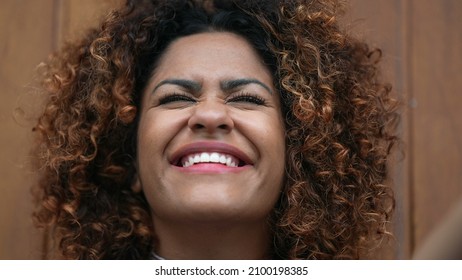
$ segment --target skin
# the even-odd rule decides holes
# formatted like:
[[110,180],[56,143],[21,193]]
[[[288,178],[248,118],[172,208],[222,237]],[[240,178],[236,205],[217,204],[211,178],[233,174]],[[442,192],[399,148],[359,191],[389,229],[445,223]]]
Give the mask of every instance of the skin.
[[[268,217],[280,194],[284,173],[285,138],[279,98],[273,83],[272,76],[252,46],[243,38],[235,34],[223,32],[210,32],[182,37],[172,42],[162,56],[143,94],[138,135],[138,179],[133,187],[143,189],[151,208],[152,216],[157,239],[155,246],[157,254],[168,259],[258,259],[267,257],[271,239],[268,222]],[[216,151],[240,155],[241,167],[231,167],[220,164],[199,164],[187,169],[179,163],[184,154],[203,151]]]

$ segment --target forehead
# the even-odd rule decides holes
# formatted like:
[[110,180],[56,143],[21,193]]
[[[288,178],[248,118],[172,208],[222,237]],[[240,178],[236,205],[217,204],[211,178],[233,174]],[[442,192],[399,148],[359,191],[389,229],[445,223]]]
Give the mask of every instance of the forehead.
[[209,74],[236,75],[239,71],[241,75],[248,76],[258,75],[269,76],[269,70],[264,64],[258,53],[246,39],[238,35],[227,32],[207,32],[179,38],[172,42],[161,56],[154,72],[155,76],[161,75],[186,74],[194,71]]

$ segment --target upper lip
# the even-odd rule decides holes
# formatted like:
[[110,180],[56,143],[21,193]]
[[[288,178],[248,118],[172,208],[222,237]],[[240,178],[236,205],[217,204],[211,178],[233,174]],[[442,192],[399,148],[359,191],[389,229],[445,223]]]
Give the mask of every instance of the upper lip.
[[214,152],[228,154],[233,156],[237,158],[245,164],[253,164],[249,156],[238,148],[229,144],[223,142],[207,141],[201,141],[184,145],[177,150],[172,154],[170,159],[170,163],[174,165],[178,165],[181,159],[185,156],[191,154],[203,152]]

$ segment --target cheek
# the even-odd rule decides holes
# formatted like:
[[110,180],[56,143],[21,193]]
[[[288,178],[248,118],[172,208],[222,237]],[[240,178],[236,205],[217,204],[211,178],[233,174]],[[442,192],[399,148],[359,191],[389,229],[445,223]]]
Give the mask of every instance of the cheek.
[[256,115],[241,119],[241,127],[243,132],[258,152],[261,160],[261,167],[260,171],[265,173],[265,176],[269,179],[266,183],[270,184],[272,189],[278,189],[282,183],[285,167],[285,128],[280,114],[275,113],[268,115]]
[[166,112],[157,112],[153,109],[152,112],[148,111],[140,117],[140,122],[138,128],[138,148],[139,153],[143,153],[142,149],[146,146],[152,147],[153,145],[159,148],[164,147],[170,140],[178,131],[180,129],[183,122],[178,115],[165,113]]
[[279,114],[272,117],[271,120],[267,120],[266,124],[263,132],[266,137],[264,137],[265,141],[262,145],[264,150],[268,157],[268,164],[271,166],[270,171],[271,175],[277,184],[278,185],[274,187],[280,188],[282,184],[283,179],[285,170],[285,152],[286,148],[285,137],[285,127],[282,119]]
[[177,118],[163,114],[154,110],[148,110],[141,115],[138,127],[137,144],[137,160],[138,174],[141,188],[145,194],[148,200],[150,205],[156,205],[160,203],[159,199],[161,199],[158,194],[163,192],[160,186],[162,185],[161,181],[164,176],[166,158],[165,151],[172,138],[178,133],[178,122]]
[[154,175],[159,176],[156,172],[160,171],[159,166],[164,158],[166,148],[168,144],[175,135],[176,131],[175,119],[155,112],[149,112],[149,111],[141,116],[138,128],[137,149],[137,163],[142,181],[146,181],[146,176],[150,177]]
[[[143,161],[145,156],[154,152],[154,148],[159,146],[162,140],[156,132],[162,129],[162,125],[154,118],[153,118],[147,114],[140,119],[140,123],[138,129],[138,138],[137,142],[138,160]],[[143,166],[141,163],[141,167]]]
[[273,178],[274,182],[278,182],[273,186],[279,190],[282,185],[285,172],[285,152],[286,148],[285,143],[285,135],[284,126],[281,124],[277,124],[275,123],[272,129],[268,131],[268,140],[265,146],[269,157],[270,173]]
[[278,114],[274,113],[273,115],[268,116],[264,116],[257,120],[253,122],[251,130],[253,130],[254,143],[260,146],[264,151],[264,153],[268,154],[273,158],[279,162],[283,161],[285,154],[285,129],[282,120]]

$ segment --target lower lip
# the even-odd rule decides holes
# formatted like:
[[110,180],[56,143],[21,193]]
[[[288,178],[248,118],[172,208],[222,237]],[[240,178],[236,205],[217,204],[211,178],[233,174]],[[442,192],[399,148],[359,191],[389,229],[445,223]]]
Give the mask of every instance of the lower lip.
[[189,173],[212,174],[213,174],[236,173],[244,171],[250,168],[250,165],[245,165],[241,167],[232,167],[226,166],[222,164],[210,163],[203,163],[199,164],[195,164],[191,166],[187,167],[182,167],[174,166],[174,168],[181,172]]

